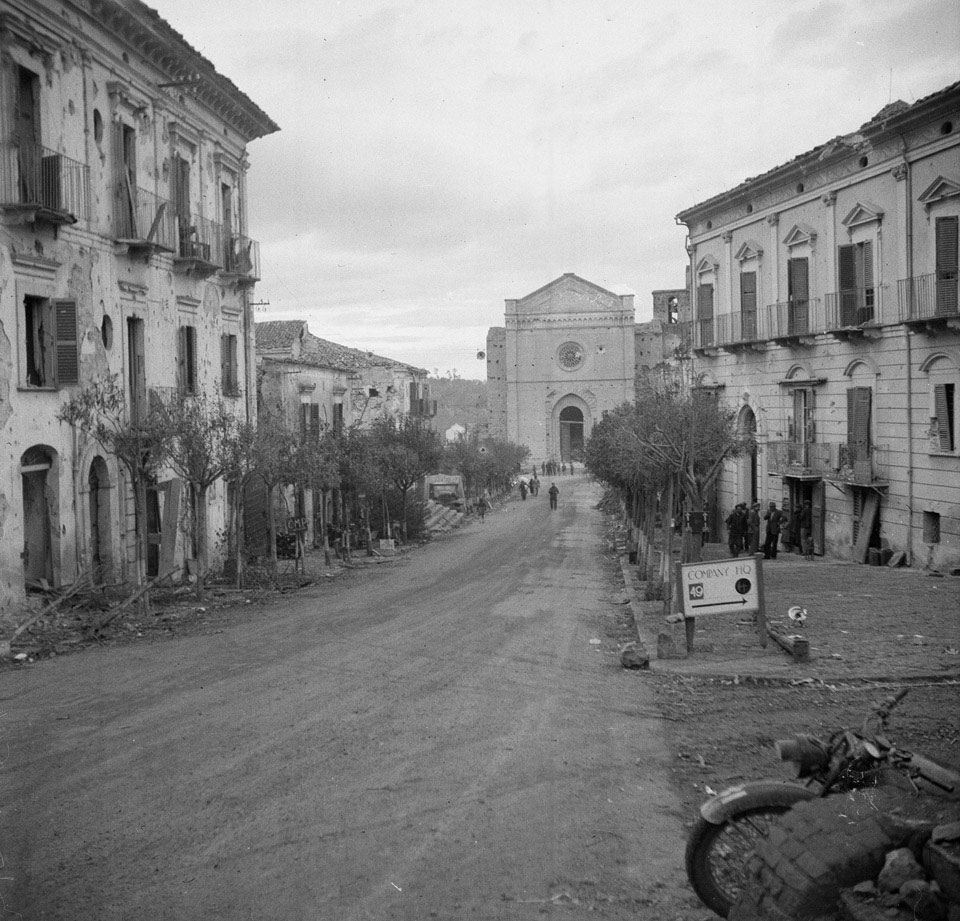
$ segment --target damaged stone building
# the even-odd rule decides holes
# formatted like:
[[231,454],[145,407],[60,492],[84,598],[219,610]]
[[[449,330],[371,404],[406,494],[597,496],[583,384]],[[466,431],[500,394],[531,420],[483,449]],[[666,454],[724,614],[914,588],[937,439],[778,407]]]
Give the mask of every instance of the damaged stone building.
[[[431,398],[427,371],[374,353],[342,345],[313,335],[303,320],[257,322],[255,326],[259,412],[284,419],[288,425],[299,429],[304,439],[319,439],[325,431],[340,432],[352,426],[367,426],[383,416],[409,416],[431,419],[436,415],[436,401]],[[305,539],[316,544],[322,541],[321,521],[332,521],[337,500],[331,491],[327,496],[328,507],[321,516],[319,496],[309,489],[294,490],[289,488],[280,492],[275,519],[282,523],[291,517],[304,522]],[[257,480],[247,489],[246,530],[248,550],[257,555],[266,553],[266,496]]]
[[[105,583],[133,577],[135,515],[131,486],[122,468],[100,445],[58,420],[58,411],[79,388],[114,374],[123,385],[129,414],[143,413],[152,399],[220,393],[239,417],[255,417],[254,356],[249,294],[259,274],[259,245],[247,236],[246,189],[247,143],[277,130],[277,125],[150,8],[135,0],[0,0],[0,497],[0,612],[18,606],[30,589],[69,584],[83,574]],[[149,572],[191,556],[184,535],[193,497],[175,481],[161,476],[148,492]],[[210,533],[225,528],[224,488],[220,483],[211,491]]]

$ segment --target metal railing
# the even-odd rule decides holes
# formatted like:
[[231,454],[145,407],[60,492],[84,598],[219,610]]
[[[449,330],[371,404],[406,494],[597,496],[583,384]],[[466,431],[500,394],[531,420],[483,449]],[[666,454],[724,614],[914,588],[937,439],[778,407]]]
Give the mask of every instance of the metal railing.
[[175,222],[172,203],[144,189],[138,187],[128,191],[124,190],[115,198],[114,221],[114,239],[130,243],[152,244],[161,249],[173,251],[176,245]]
[[39,145],[11,145],[0,155],[0,204],[43,209],[52,214],[61,215],[69,222],[89,220],[89,170],[87,166],[62,154]]
[[847,443],[831,443],[779,441],[765,444],[768,468],[771,473],[818,476],[835,481],[866,485],[886,479],[887,448],[879,446],[865,447]]
[[824,320],[820,298],[792,299],[767,306],[766,338],[776,339],[815,334],[824,330]]
[[223,266],[222,225],[197,215],[176,215],[177,245],[175,256],[182,259],[191,259],[219,267]]
[[260,279],[260,264],[259,243],[246,236],[237,234],[224,234],[224,254],[222,267],[224,272],[245,276],[252,279]]
[[960,279],[956,273],[944,274],[931,273],[899,280],[898,287],[899,317],[901,321],[921,320],[960,316]]
[[884,295],[885,286],[856,287],[826,294],[826,328],[830,330],[842,329],[862,326],[873,321],[881,321],[883,317]]

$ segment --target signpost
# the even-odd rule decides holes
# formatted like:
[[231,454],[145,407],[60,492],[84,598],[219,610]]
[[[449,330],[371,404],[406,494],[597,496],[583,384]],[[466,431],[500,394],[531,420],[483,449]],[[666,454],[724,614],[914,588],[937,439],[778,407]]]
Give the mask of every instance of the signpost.
[[679,564],[680,600],[684,617],[689,619],[711,614],[756,612],[761,647],[767,645],[767,636],[763,592],[762,553],[753,556]]

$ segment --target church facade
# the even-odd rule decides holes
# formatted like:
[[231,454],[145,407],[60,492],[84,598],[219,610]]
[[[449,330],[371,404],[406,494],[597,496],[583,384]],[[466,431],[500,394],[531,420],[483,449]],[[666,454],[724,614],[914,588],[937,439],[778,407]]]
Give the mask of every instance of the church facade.
[[[634,399],[638,364],[637,351],[638,329],[645,344],[656,338],[655,358],[668,359],[664,346],[667,326],[677,328],[687,300],[686,290],[655,292],[655,304],[662,304],[664,315],[638,327],[635,321],[634,294],[617,294],[569,272],[524,297],[505,300],[505,326],[490,328],[487,339],[487,373],[491,433],[530,448],[530,462],[538,465],[550,460],[562,463],[582,462],[585,443],[603,412]],[[648,344],[640,348],[647,360],[651,349]]]

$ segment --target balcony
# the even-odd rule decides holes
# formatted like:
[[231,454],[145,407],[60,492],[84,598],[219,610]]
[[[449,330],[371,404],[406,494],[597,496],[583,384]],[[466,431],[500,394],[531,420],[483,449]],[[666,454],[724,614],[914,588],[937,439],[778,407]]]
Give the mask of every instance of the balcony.
[[866,287],[846,289],[826,295],[826,329],[836,338],[849,338],[869,335],[870,328],[877,326],[882,318],[886,286],[870,286]]
[[767,306],[767,337],[781,344],[794,345],[798,344],[813,345],[813,335],[824,330],[825,326],[821,302],[818,298],[810,299],[792,299]]
[[89,169],[84,164],[39,145],[11,146],[0,155],[0,208],[18,223],[46,223],[55,227],[89,220]]
[[245,236],[237,234],[225,234],[223,242],[223,264],[220,273],[226,276],[230,276],[240,284],[252,284],[260,279],[260,267],[259,244],[255,241]]
[[172,203],[142,188],[129,188],[117,194],[114,213],[114,240],[124,247],[125,252],[147,256],[159,251],[172,252],[175,247],[175,223]]
[[720,315],[710,320],[702,320],[698,322],[697,327],[699,338],[697,348],[720,348],[730,351],[752,348],[762,350],[763,338],[760,321],[761,315],[754,311],[740,312]]
[[886,485],[887,449],[876,446],[865,447],[846,443],[825,443],[780,441],[766,443],[767,463],[769,472],[782,476],[811,480],[823,479],[840,484],[879,487]]
[[942,272],[922,275],[900,280],[898,284],[899,319],[908,325],[924,328],[932,334],[949,328],[960,332],[960,290],[957,272]]
[[196,215],[176,215],[177,245],[174,254],[174,270],[187,274],[208,277],[220,269],[224,260],[221,225]]

